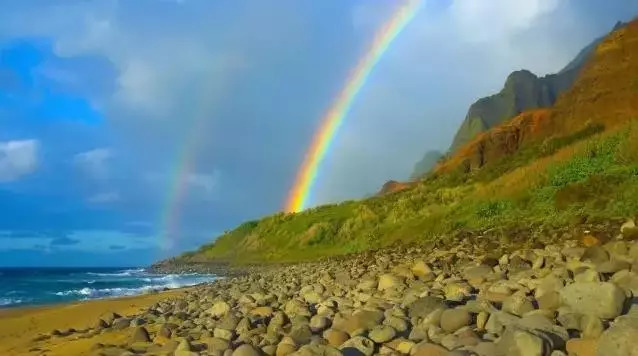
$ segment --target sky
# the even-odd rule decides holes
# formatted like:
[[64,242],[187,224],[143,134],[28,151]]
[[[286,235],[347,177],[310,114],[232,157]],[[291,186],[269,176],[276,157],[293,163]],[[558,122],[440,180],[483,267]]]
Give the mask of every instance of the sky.
[[[0,244],[0,266],[140,266],[194,248],[245,221],[281,211],[301,161],[322,116],[373,39],[374,34],[401,4],[401,0],[108,0],[10,1],[0,1]],[[446,149],[472,101],[500,90],[510,71],[526,68],[541,76],[562,69],[586,44],[609,31],[618,20],[629,20],[638,14],[638,0],[572,0],[423,0],[422,8],[386,52],[359,93],[320,170],[310,203],[315,205],[362,197],[376,192],[385,181],[407,179],[415,162],[429,149]]]

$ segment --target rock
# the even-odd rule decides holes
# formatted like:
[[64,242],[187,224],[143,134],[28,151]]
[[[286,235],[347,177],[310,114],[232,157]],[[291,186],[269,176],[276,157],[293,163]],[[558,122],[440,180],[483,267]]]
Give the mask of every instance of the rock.
[[634,240],[638,239],[638,228],[635,224],[633,220],[629,220],[623,224],[620,229],[624,239],[627,240]]
[[622,310],[626,296],[622,289],[612,283],[606,282],[591,282],[587,283],[575,283],[565,287],[560,292],[560,299],[561,305],[567,306],[573,311],[578,313],[595,315],[603,319],[610,319],[619,316]]
[[374,352],[374,345],[373,341],[367,338],[360,336],[358,336],[348,340],[338,348],[343,352],[344,355],[360,355],[371,356]]
[[474,284],[478,284],[485,280],[489,275],[493,273],[492,267],[485,265],[478,265],[480,266],[472,267],[468,268],[463,271],[463,277],[471,283]]
[[179,344],[176,349],[176,351],[192,351],[192,346],[189,340],[187,339],[183,339]]
[[534,309],[534,307],[530,300],[524,295],[519,293],[515,293],[504,300],[502,307],[502,310],[518,316],[521,316],[526,313]]
[[327,317],[316,315],[310,319],[310,321],[309,326],[313,332],[320,332],[326,329],[330,326],[331,321]]
[[333,328],[344,331],[352,335],[358,331],[366,331],[371,329],[382,322],[384,317],[383,313],[379,311],[361,310],[343,318],[335,318],[333,322]]
[[277,345],[266,345],[262,347],[261,346],[261,351],[264,355],[271,356],[276,356]]
[[217,352],[221,353],[230,348],[230,344],[228,340],[223,339],[219,338],[211,338],[207,340],[206,344],[209,351]]
[[438,309],[447,309],[447,306],[442,299],[432,296],[425,296],[415,301],[408,306],[408,314],[411,318],[418,317],[423,318],[427,316],[434,311]]
[[631,291],[633,295],[638,295],[638,273],[631,271],[626,270],[622,270],[617,272],[611,277],[610,281],[622,288],[626,291]]
[[396,336],[396,330],[389,326],[385,325],[381,325],[376,327],[371,330],[368,336],[371,340],[378,344],[382,344],[391,340]]
[[107,312],[100,317],[106,324],[110,326],[113,322],[116,319],[121,317],[122,316],[118,314],[113,312]]
[[594,282],[599,282],[601,281],[599,273],[596,270],[588,268],[583,270],[582,270],[575,274],[574,279],[574,281],[579,283]]
[[328,344],[334,347],[338,347],[342,345],[343,343],[349,339],[349,335],[347,333],[340,330],[331,329],[327,329],[323,334],[323,336],[328,342]]
[[220,328],[215,328],[213,332],[214,337],[219,338],[226,340],[232,340],[234,336],[234,332],[231,330],[224,329]]
[[445,356],[448,354],[448,350],[441,346],[436,344],[424,342],[425,343],[420,343],[414,346],[412,350],[411,356]]
[[605,262],[609,260],[609,253],[602,247],[598,245],[594,245],[589,247],[585,249],[583,256],[581,258],[582,261],[589,261],[595,264],[599,264]]
[[308,325],[303,324],[301,325],[294,325],[289,335],[295,342],[297,345],[301,345],[309,343],[312,336],[312,331]]
[[130,343],[141,342],[150,342],[151,340],[148,332],[145,327],[141,326],[134,328],[130,338]]
[[587,338],[597,338],[601,335],[604,330],[604,326],[601,319],[593,315],[583,315],[580,321],[580,328],[582,337]]
[[236,349],[232,352],[232,356],[259,356],[261,355],[260,351],[253,347],[252,345],[248,344],[243,344]]
[[472,287],[466,283],[456,282],[447,284],[444,288],[444,291],[446,300],[458,302],[462,301],[472,293]]
[[566,349],[569,355],[580,356],[595,356],[598,345],[598,339],[580,339],[576,338],[568,340],[566,345]]
[[383,324],[391,327],[395,329],[397,332],[402,333],[407,331],[409,327],[408,322],[402,318],[394,316],[389,316],[384,320]]
[[485,312],[486,311],[482,311],[477,314],[476,321],[477,329],[480,330],[484,330],[485,328],[485,326],[489,317],[489,313]]
[[408,339],[413,341],[420,342],[426,340],[428,336],[426,330],[423,329],[425,328],[419,327],[414,327],[410,332]]
[[340,356],[343,354],[339,350],[331,346],[318,344],[311,344],[302,346],[299,350],[291,355],[298,356]]
[[626,315],[616,319],[612,326],[603,333],[600,338],[597,349],[596,356],[638,356],[638,317],[631,315]]
[[632,266],[628,262],[622,261],[615,259],[613,259],[596,265],[596,271],[600,273],[614,273],[623,270],[627,270]]
[[98,319],[94,327],[97,330],[101,330],[109,327],[109,324],[105,321],[102,319]]
[[410,354],[412,349],[413,349],[416,344],[413,342],[409,340],[401,339],[397,345],[396,350],[403,354]]
[[391,289],[396,289],[404,286],[403,280],[398,276],[394,274],[388,273],[389,274],[384,274],[379,277],[378,286],[378,291],[383,291]]
[[557,291],[552,291],[544,294],[537,298],[536,299],[540,310],[541,309],[548,310],[552,311],[558,309],[560,305],[560,295]]
[[500,340],[497,342],[496,347],[500,355],[525,356],[539,356],[548,355],[551,351],[551,346],[547,344],[547,341],[539,336],[526,331],[513,328],[508,328]]
[[296,315],[306,316],[310,317],[311,314],[308,308],[307,304],[297,299],[292,299],[286,303],[284,307],[284,311],[287,315],[291,316]]
[[216,303],[211,307],[206,312],[214,317],[218,317],[226,315],[230,310],[231,309],[229,305],[225,302],[224,301],[220,301]]
[[428,281],[434,279],[435,277],[433,272],[429,265],[424,261],[420,260],[413,264],[411,271],[417,277],[422,280]]
[[261,306],[263,307],[259,307],[252,309],[249,313],[250,315],[267,318],[265,317],[270,317],[273,315],[274,311],[272,307],[268,306]]
[[316,304],[321,302],[323,298],[322,298],[321,294],[313,290],[309,290],[311,291],[304,292],[302,296],[306,302],[310,303],[311,304]]
[[471,316],[468,311],[463,309],[458,308],[456,309],[449,309],[442,312],[440,324],[442,329],[450,333],[452,333],[465,326],[470,325],[471,321]]
[[280,342],[277,346],[275,354],[277,356],[285,356],[290,354],[296,351],[297,350],[297,346],[293,344],[286,343]]
[[235,330],[240,322],[240,318],[234,315],[229,313],[229,314],[225,315],[216,325],[217,328],[229,330]]

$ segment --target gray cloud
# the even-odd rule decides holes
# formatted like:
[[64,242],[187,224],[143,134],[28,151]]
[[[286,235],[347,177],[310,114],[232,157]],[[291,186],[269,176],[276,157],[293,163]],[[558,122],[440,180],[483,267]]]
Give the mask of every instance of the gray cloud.
[[108,178],[109,174],[109,161],[113,156],[112,150],[107,148],[99,148],[76,154],[74,158],[74,162],[79,169],[86,175],[92,179],[101,180]]
[[28,140],[17,140],[0,142],[0,182],[6,182],[13,181],[33,172],[36,168],[38,163],[37,152],[38,154],[38,141],[33,139]]

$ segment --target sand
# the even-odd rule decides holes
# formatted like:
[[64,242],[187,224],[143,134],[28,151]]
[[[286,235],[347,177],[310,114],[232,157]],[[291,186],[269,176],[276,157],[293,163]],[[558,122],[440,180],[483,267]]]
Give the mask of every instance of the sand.
[[62,356],[81,355],[90,355],[92,346],[99,342],[115,344],[123,342],[128,336],[127,331],[103,333],[89,338],[78,338],[79,333],[64,337],[53,337],[48,340],[34,341],[37,336],[50,333],[54,329],[63,330],[71,328],[79,330],[94,326],[100,316],[108,312],[114,312],[124,316],[134,314],[160,300],[184,294],[185,288],[157,293],[137,296],[87,301],[47,306],[29,307],[10,309],[0,309],[0,355],[58,355]]

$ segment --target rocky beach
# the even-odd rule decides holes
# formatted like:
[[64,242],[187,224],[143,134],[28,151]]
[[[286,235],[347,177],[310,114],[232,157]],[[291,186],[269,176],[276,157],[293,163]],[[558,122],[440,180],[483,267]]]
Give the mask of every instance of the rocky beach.
[[[62,355],[71,347],[76,355],[224,355],[228,356],[277,355],[481,355],[614,356],[635,355],[638,348],[638,310],[635,295],[638,291],[638,243],[634,240],[638,231],[633,222],[629,221],[621,227],[622,233],[605,243],[590,235],[557,243],[505,248],[481,239],[453,241],[445,247],[441,244],[404,246],[284,266],[255,266],[238,270],[235,276],[190,288],[130,298],[86,302],[77,305],[77,313],[67,307],[67,323],[48,323],[52,330],[35,334],[30,326],[25,333],[31,339],[22,346],[2,347],[4,355]],[[28,317],[34,325],[39,319],[38,310],[31,310]],[[1,315],[5,329],[11,325],[11,315]],[[109,308],[110,303],[120,303],[120,307]],[[93,312],[84,315],[82,307]],[[65,308],[54,308],[63,314]]]

